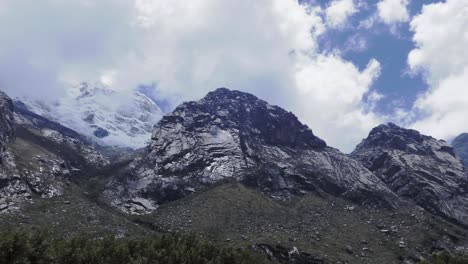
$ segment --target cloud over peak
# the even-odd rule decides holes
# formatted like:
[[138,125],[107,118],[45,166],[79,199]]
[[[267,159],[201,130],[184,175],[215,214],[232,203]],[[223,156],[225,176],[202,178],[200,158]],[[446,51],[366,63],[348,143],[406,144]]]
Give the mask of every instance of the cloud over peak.
[[468,131],[468,125],[466,121],[468,116],[468,60],[468,36],[467,32],[468,20],[468,2],[463,0],[447,0],[447,1],[424,6],[422,12],[411,21],[411,28],[414,33],[413,40],[416,46],[410,53],[408,57],[408,63],[411,69],[415,72],[423,74],[430,88],[425,93],[421,94],[415,104],[413,111],[420,112],[423,118],[416,121],[413,126],[417,129],[440,138],[450,139],[463,132]]
[[[133,0],[78,0],[68,1],[46,0],[31,1],[21,0],[4,0],[6,15],[0,17],[0,28],[7,39],[7,43],[0,43],[0,86],[14,95],[25,94],[49,97],[65,92],[70,83],[77,83],[87,80],[103,82],[117,90],[132,90],[143,84],[150,85],[156,84],[159,96],[175,105],[183,100],[197,99],[216,87],[226,87],[251,92],[271,102],[293,111],[331,145],[350,151],[370,129],[380,121],[378,116],[370,112],[368,102],[362,101],[366,95],[373,92],[372,86],[380,71],[380,64],[373,58],[365,69],[360,69],[337,53],[324,53],[319,50],[318,38],[328,30],[329,24],[340,25],[356,11],[353,1],[345,0],[334,1],[327,11],[330,21],[325,21],[324,12],[320,7],[310,4],[301,4],[294,0],[241,0],[237,1],[223,0]],[[346,138],[340,133],[347,130]]]

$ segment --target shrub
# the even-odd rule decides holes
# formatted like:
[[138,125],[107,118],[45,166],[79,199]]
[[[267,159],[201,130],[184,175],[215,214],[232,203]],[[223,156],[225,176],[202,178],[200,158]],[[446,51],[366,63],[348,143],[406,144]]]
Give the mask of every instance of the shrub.
[[86,235],[82,235],[67,239],[56,237],[47,232],[34,232],[22,230],[24,231],[7,232],[0,235],[0,263],[12,264],[131,264],[234,264],[269,263],[266,259],[254,252],[223,247],[202,241],[194,235],[185,235],[169,234],[140,238],[106,238],[96,239]]
[[427,260],[422,262],[422,264],[468,264],[468,256],[454,255],[450,254],[447,252],[443,252],[438,254],[434,254],[431,258]]

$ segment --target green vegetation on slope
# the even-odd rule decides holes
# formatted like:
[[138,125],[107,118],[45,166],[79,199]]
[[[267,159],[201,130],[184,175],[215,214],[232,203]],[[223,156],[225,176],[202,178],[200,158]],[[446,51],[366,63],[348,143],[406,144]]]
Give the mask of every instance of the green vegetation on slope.
[[[301,253],[308,253],[317,258],[332,262],[368,264],[381,263],[398,263],[402,260],[414,261],[430,255],[438,240],[445,239],[456,241],[465,241],[467,234],[465,230],[416,208],[411,207],[394,210],[374,209],[359,206],[339,198],[322,195],[307,195],[285,202],[272,200],[258,191],[234,182],[227,181],[182,199],[162,205],[157,211],[149,215],[139,216],[129,216],[117,211],[102,200],[101,194],[110,177],[114,177],[130,162],[131,158],[121,160],[101,169],[87,167],[84,160],[74,156],[67,146],[52,144],[34,133],[25,130],[18,134],[17,140],[11,147],[19,167],[33,171],[38,165],[29,162],[34,157],[39,155],[47,159],[53,159],[57,156],[73,161],[82,170],[72,176],[63,196],[45,199],[33,195],[33,199],[22,204],[22,210],[0,215],[0,220],[3,230],[11,230],[25,227],[40,230],[47,228],[57,236],[76,236],[85,232],[90,238],[107,236],[128,237],[124,241],[135,241],[144,236],[152,237],[161,233],[194,233],[213,243],[236,248],[245,248],[260,244],[285,247],[288,251],[297,246]],[[18,263],[50,263],[46,262],[15,262]],[[458,262],[427,262],[432,263],[460,263]]]
[[420,264],[467,264],[468,262],[468,256],[454,255],[450,254],[447,252],[442,252],[444,253],[434,255],[429,259],[425,261],[424,261]]
[[134,239],[112,238],[112,237],[97,239],[83,235],[66,239],[55,237],[46,232],[32,232],[24,230],[0,234],[0,263],[11,264],[96,264],[143,264],[147,263],[156,264],[247,264],[254,263],[259,264],[268,263],[265,259],[250,251],[227,248],[204,242],[193,235],[165,235]]
[[304,252],[332,263],[372,264],[379,263],[400,263],[406,260],[415,262],[421,257],[430,256],[432,252],[431,248],[437,248],[437,241],[444,239],[464,242],[466,235],[464,229],[428,214],[420,209],[412,207],[390,210],[377,208],[372,209],[352,204],[348,201],[334,197],[323,197],[311,194],[284,202],[275,201],[254,190],[237,183],[227,183],[163,205],[152,214],[134,217],[148,226],[161,232],[176,232],[187,233],[194,232],[201,235],[208,240],[238,248],[258,244],[279,245],[290,249],[296,247],[300,252]]

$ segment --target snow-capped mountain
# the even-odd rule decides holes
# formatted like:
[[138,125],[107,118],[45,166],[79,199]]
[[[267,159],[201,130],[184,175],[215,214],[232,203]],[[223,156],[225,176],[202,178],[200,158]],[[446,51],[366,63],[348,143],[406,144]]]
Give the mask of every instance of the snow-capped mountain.
[[27,98],[19,98],[29,110],[66,126],[92,139],[98,143],[110,146],[129,147],[134,149],[143,147],[150,140],[153,127],[161,118],[163,113],[156,103],[144,94],[136,91],[132,92],[124,92],[114,90],[100,82],[92,84],[88,82],[83,82],[77,86],[69,88],[65,96],[53,102],[49,102],[34,100]]

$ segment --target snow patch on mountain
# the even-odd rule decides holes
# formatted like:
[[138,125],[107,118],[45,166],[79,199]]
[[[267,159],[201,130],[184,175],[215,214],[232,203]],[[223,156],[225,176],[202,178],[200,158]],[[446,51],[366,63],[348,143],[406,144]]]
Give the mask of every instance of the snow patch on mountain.
[[84,82],[76,86],[71,87],[65,96],[53,102],[41,101],[29,98],[19,98],[29,110],[70,128],[90,138],[100,144],[111,146],[129,147],[134,149],[144,147],[150,140],[153,127],[160,119],[164,115],[162,111],[154,101],[142,93],[137,91],[129,93],[112,89],[101,82],[92,83]]

